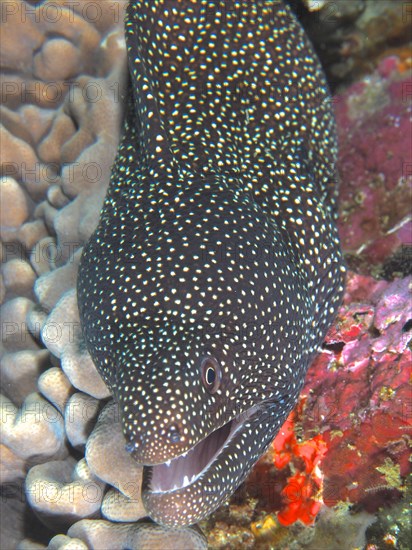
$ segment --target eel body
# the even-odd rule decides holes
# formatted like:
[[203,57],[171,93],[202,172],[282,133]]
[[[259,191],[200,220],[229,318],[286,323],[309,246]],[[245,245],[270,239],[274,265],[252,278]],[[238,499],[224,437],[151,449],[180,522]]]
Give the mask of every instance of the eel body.
[[99,224],[83,253],[78,278],[78,304],[85,341],[94,361],[119,404],[127,448],[144,468],[143,499],[149,515],[163,525],[193,524],[208,515],[233,493],[271,442],[298,398],[307,370],[335,314],[343,293],[344,269],[335,222],[336,175],[335,164],[337,147],[330,98],[322,69],[310,43],[290,9],[281,0],[240,1],[141,0],[129,3],[126,19],[126,36],[130,74],[130,98],[123,135]]

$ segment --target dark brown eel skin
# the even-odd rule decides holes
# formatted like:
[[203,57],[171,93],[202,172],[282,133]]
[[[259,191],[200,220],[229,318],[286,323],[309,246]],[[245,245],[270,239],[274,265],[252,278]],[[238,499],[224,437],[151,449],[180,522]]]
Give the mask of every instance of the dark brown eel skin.
[[98,227],[85,248],[78,277],[78,300],[85,341],[94,361],[119,404],[128,451],[144,466],[143,500],[149,515],[158,523],[171,526],[193,524],[210,514],[234,492],[261,455],[265,452],[298,398],[307,370],[334,317],[342,297],[345,273],[335,221],[337,143],[331,101],[323,72],[310,42],[288,6],[281,1],[230,1],[150,0],[130,2],[125,20],[130,77],[130,96],[124,131]]

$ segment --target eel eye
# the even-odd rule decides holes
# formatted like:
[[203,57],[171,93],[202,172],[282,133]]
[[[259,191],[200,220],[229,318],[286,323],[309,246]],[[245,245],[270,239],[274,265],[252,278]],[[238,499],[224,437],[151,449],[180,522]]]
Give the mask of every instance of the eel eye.
[[217,360],[213,357],[207,357],[202,360],[201,366],[201,371],[202,381],[204,386],[208,393],[212,394],[216,393],[220,385],[222,374],[221,369],[219,365]]

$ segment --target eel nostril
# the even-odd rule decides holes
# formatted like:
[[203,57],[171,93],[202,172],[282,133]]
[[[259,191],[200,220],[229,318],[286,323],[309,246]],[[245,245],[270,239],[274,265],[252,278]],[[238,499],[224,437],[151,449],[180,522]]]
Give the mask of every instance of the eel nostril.
[[167,436],[172,443],[179,443],[181,437],[178,426],[176,424],[172,424],[169,428],[167,434]]
[[128,453],[132,453],[135,449],[135,445],[134,443],[130,441],[131,442],[126,443],[125,448],[126,452]]

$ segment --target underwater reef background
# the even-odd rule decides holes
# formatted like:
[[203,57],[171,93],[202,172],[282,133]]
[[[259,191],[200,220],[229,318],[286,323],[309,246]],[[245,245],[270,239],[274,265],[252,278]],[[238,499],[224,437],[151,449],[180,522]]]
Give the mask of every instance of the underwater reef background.
[[146,515],[140,499],[141,471],[125,451],[117,411],[82,344],[74,288],[81,249],[95,227],[107,186],[120,134],[127,75],[122,20],[126,1],[10,1],[1,4],[2,47],[1,60],[1,220],[2,260],[0,286],[2,336],[0,470],[1,481],[0,548],[161,548],[270,549],[354,549],[381,550],[410,548],[411,448],[412,401],[411,384],[412,298],[412,123],[411,3],[398,0],[293,0],[292,5],[314,43],[330,81],[339,134],[340,212],[339,230],[349,272],[344,302],[309,373],[298,404],[268,452],[229,502],[200,525],[205,536],[197,528],[178,531],[136,522]]

